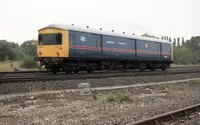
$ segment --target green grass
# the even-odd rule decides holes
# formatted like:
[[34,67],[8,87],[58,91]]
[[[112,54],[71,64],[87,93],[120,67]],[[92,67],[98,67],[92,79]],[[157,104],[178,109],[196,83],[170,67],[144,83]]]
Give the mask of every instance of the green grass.
[[126,101],[130,101],[131,99],[130,95],[126,93],[122,92],[118,92],[116,93],[111,93],[105,96],[105,100],[110,102],[115,101],[123,102]]
[[191,64],[187,65],[173,64],[171,64],[171,67],[187,67],[200,66],[200,64],[195,65]]
[[[16,62],[10,61],[3,61],[1,62],[0,63],[0,72],[5,71],[14,71],[14,67],[17,67],[21,70],[19,71],[32,70],[39,70],[36,68],[31,69],[21,68],[20,64],[22,63],[19,61],[14,61]],[[10,67],[13,62],[14,66],[13,68]]]
[[200,81],[200,80],[196,79],[197,78],[193,78],[187,82],[191,84],[199,83]]

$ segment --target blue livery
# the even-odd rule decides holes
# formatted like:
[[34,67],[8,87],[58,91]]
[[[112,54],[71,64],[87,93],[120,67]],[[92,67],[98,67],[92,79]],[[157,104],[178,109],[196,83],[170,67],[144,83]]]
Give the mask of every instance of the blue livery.
[[152,61],[166,60],[171,61],[171,45],[167,43],[162,43],[144,40],[136,39],[132,39],[113,36],[103,35],[74,31],[69,31],[69,35],[70,41],[69,39],[70,47],[69,57],[91,58],[96,59],[94,58],[109,59],[132,60],[154,60]]

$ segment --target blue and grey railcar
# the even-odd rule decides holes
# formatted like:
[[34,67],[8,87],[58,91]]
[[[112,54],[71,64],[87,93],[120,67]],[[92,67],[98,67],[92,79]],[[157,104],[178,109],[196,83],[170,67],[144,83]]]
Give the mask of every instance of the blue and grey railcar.
[[[64,71],[72,71],[77,72],[81,70],[85,70],[91,72],[95,70],[99,70],[126,69],[138,69],[142,70],[147,69],[155,70],[156,69],[160,69],[164,70],[170,67],[170,65],[173,61],[173,56],[171,43],[163,40],[143,37],[132,35],[122,34],[111,32],[107,32],[100,30],[95,30],[88,28],[82,28],[75,26],[52,24],[42,29],[43,30],[53,29],[55,30],[57,29],[67,31],[62,33],[62,37],[66,40],[61,42],[66,46],[59,45],[68,52],[61,54],[67,56],[61,57],[54,57],[50,55],[48,58],[59,58],[57,62],[52,64],[58,64],[55,66],[51,65],[50,67],[57,67],[57,69],[61,69]],[[46,46],[42,46],[43,49]]]

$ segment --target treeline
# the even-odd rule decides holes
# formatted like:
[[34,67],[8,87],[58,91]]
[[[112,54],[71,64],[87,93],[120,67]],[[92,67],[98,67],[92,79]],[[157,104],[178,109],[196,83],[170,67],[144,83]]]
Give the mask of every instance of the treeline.
[[10,42],[9,42],[5,40],[0,40],[0,61],[5,61],[9,60],[12,61],[21,61],[21,67],[29,68],[33,68],[36,67],[36,63],[35,63],[34,59],[36,56],[36,47],[37,41],[35,40],[31,40],[23,42],[20,46],[18,43]]
[[179,64],[200,64],[200,36],[194,36],[192,37],[188,40],[185,41],[184,38],[181,38],[181,45],[180,43],[180,39],[178,36],[178,38],[173,40],[174,59],[174,63]]
[[[177,46],[184,45],[185,44],[185,40],[184,37],[178,37],[173,39],[170,37],[166,36],[162,36],[161,39],[166,40],[170,41],[168,42],[173,42],[173,46]],[[181,45],[181,43],[182,43],[182,44]]]

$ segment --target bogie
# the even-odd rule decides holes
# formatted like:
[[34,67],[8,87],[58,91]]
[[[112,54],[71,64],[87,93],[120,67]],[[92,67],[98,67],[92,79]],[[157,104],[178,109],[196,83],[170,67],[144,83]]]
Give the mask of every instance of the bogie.
[[[91,73],[94,71],[107,70],[133,70],[138,69],[141,71],[145,70],[146,69],[151,69],[149,70],[154,71],[157,69],[162,69],[163,72],[166,68],[167,70],[167,65],[169,65],[169,63],[167,64],[166,62],[165,64],[157,62],[150,62],[152,63],[142,62],[126,61],[117,61],[111,60],[113,61],[105,60],[95,60],[97,61],[90,60],[86,60],[82,61],[78,60],[69,60],[65,59],[61,62],[57,63],[52,63],[46,62],[46,65],[48,65],[48,70],[55,74],[58,72],[63,71],[67,73],[73,73],[71,72],[78,73],[81,71],[86,71],[87,73]],[[54,64],[58,64],[59,65],[56,65]],[[43,63],[45,64],[44,61]],[[52,64],[53,64],[53,65],[49,65]]]

